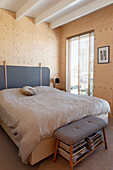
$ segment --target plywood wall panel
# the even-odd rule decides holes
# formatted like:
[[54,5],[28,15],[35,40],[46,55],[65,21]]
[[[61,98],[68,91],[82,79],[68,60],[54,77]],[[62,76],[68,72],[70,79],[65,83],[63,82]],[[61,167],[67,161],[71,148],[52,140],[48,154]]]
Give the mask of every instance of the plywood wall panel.
[[109,22],[113,22],[113,5],[110,5],[106,8],[104,8],[104,13],[105,21]]
[[[77,20],[71,22],[62,26],[62,37],[61,42],[62,46],[61,53],[61,65],[60,69],[63,70],[61,77],[63,83],[62,84],[62,88],[66,88],[66,42],[65,44],[66,40],[67,37],[75,35],[86,32],[87,31],[94,30],[95,40],[94,60],[94,96],[96,96],[105,99],[110,103],[111,109],[113,112],[113,5],[111,5],[104,8],[87,15]],[[98,58],[97,53],[97,48],[103,46],[107,46],[109,45],[110,47],[110,63],[108,64],[98,64],[97,61]]]
[[93,27],[97,27],[98,26],[103,25],[104,21],[105,23],[105,19],[104,15],[105,17],[105,13],[104,9],[100,9],[102,10],[99,10],[95,12],[88,16],[91,16],[91,22]]
[[[3,9],[0,13],[0,59],[3,59],[13,63],[13,15],[12,13],[8,11],[5,14],[5,12]],[[7,21],[6,19],[7,17]],[[10,23],[9,21],[10,19]],[[7,51],[6,49],[7,47]]]
[[61,32],[61,28],[60,28],[53,30],[50,29],[49,24],[45,23],[43,23],[37,26],[35,26],[33,18],[25,17],[18,21],[15,18],[15,13],[6,10],[0,9],[0,60],[7,60],[7,64],[11,65],[32,66],[36,66],[40,64],[38,63],[42,63],[42,66],[46,66],[50,68],[51,74],[51,79],[53,79],[58,76],[60,75],[60,67],[59,69],[60,61],[60,44]]

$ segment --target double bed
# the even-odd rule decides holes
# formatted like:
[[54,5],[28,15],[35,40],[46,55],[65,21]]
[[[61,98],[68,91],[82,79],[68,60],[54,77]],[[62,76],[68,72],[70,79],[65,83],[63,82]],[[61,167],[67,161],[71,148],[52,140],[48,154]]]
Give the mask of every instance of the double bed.
[[[74,95],[75,94],[66,93],[51,87],[49,87],[50,73],[49,68],[36,68],[26,67],[8,66],[7,69],[8,77],[7,81],[8,85],[8,89],[2,88],[1,86],[0,97],[0,124],[17,146],[19,149],[19,155],[24,163],[28,162],[33,165],[41,160],[54,153],[55,143],[55,139],[52,135],[54,130],[69,123],[80,119],[86,116],[94,115],[102,118],[108,121],[108,112],[110,112],[110,108],[108,102],[104,100],[95,97]],[[37,92],[35,96],[24,96],[21,92],[21,87],[26,85],[35,86],[36,92]],[[5,84],[3,78],[5,76],[1,76],[2,78],[0,81],[2,85]],[[40,75],[42,76],[42,82],[40,87]],[[2,65],[1,68],[1,73],[4,73]],[[21,74],[22,69],[24,70],[24,74]],[[42,71],[42,75],[39,73]]]

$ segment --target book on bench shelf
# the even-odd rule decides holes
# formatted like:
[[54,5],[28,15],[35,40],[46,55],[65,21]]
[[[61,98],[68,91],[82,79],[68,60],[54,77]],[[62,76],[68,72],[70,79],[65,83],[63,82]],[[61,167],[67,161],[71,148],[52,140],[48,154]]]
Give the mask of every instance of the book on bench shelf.
[[87,144],[87,148],[91,149],[92,150],[96,148],[101,142],[102,144],[103,139],[102,141],[102,135],[100,131],[96,132],[91,135],[87,138],[86,137]]
[[[82,140],[74,145],[73,146],[73,156],[72,154],[73,159],[73,163],[74,163],[82,156],[89,151],[87,150],[86,146],[87,142],[84,140],[86,139]],[[58,149],[60,154],[62,155],[69,160],[70,160],[70,146],[65,144],[64,143],[60,141],[59,144],[59,148]]]

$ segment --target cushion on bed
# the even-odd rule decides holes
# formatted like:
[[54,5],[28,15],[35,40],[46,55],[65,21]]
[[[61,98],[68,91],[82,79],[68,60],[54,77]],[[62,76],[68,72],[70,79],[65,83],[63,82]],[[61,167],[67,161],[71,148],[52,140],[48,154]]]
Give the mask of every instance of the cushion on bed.
[[27,96],[31,96],[36,94],[36,89],[30,86],[24,86],[21,90],[22,94],[23,94]]

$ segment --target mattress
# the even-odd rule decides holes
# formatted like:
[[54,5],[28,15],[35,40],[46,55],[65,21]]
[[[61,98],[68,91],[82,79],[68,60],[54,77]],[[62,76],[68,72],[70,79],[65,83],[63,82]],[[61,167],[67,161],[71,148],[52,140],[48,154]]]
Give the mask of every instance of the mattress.
[[104,100],[94,97],[82,96],[74,95],[67,93],[62,92],[53,88],[47,87],[43,87],[39,86],[41,87],[35,87],[37,91],[37,95],[28,97],[27,97],[23,95],[22,96],[21,89],[14,89],[2,90],[0,93],[0,118],[10,129],[12,133],[15,140],[16,145],[19,147],[19,155],[24,163],[28,161],[29,156],[40,141],[45,139],[51,137],[54,130],[73,121],[80,119],[86,116],[93,115],[108,114],[106,113],[110,112],[110,108],[108,102]]

